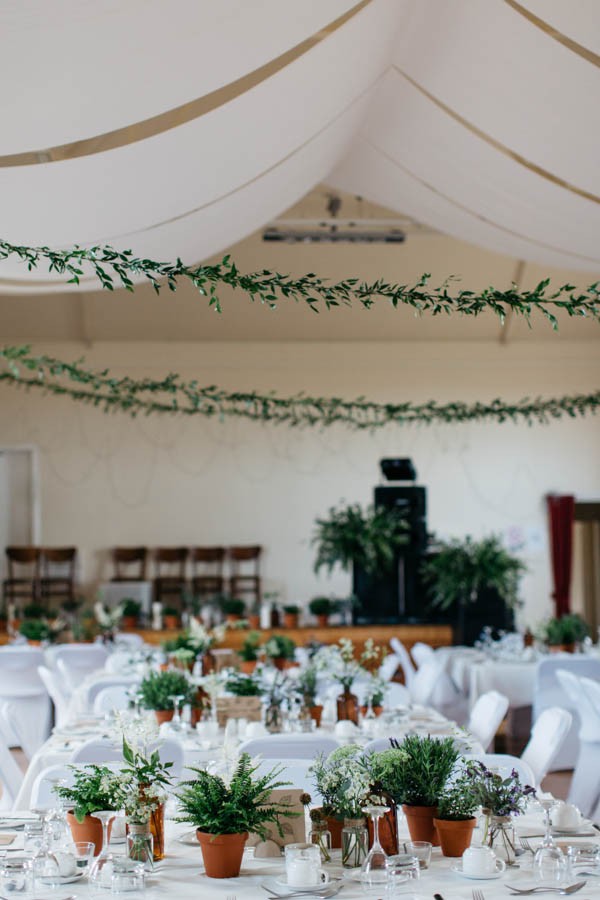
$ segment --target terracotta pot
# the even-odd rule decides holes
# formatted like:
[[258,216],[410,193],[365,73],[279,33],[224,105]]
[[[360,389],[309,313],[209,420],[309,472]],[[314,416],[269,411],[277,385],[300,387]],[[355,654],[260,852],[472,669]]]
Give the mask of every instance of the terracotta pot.
[[523,643],[524,647],[529,647],[534,645],[535,638],[531,631],[527,629],[523,637]]
[[121,620],[121,625],[122,629],[127,630],[133,630],[137,627],[138,621],[137,616],[123,616]]
[[358,726],[359,708],[359,704],[357,696],[347,689],[338,696],[336,701],[337,711],[337,721],[347,720],[351,721]]
[[272,658],[272,662],[276,669],[282,671],[290,667],[293,662],[283,657],[276,657]]
[[256,614],[248,614],[247,618],[250,629],[254,630],[258,630],[260,627],[260,615]]
[[574,653],[575,651],[575,643],[566,643],[568,644],[551,645],[547,646],[550,653],[561,653],[559,652]]
[[27,642],[29,646],[40,647],[42,642],[39,640],[32,639],[28,639]]
[[163,615],[163,625],[165,629],[170,630],[177,630],[180,626],[180,620],[178,616],[174,615]]
[[316,617],[318,626],[323,628],[328,627],[328,622],[329,618],[328,614],[318,614]]
[[[67,819],[74,842],[89,842],[95,844],[94,856],[98,856],[102,848],[103,831],[102,824],[100,820],[90,815],[86,815],[82,823],[78,822],[72,811],[67,811]],[[112,829],[112,820],[108,827],[108,836],[110,841]]]
[[206,875],[212,878],[225,878],[238,877],[240,872],[242,857],[245,844],[248,837],[248,832],[233,834],[212,835],[197,829],[196,834],[201,847]]
[[240,621],[241,617],[237,614],[231,614],[231,613],[226,615],[226,622],[232,624],[237,622]]
[[342,831],[344,824],[344,820],[326,815],[327,828],[330,832],[332,841],[332,849],[341,849],[342,845]]
[[[373,706],[372,709],[375,716],[377,717],[381,715],[383,711],[383,706]],[[368,706],[361,706],[360,711],[364,718],[368,710]]]
[[290,629],[294,629],[298,627],[298,613],[283,613],[283,624],[285,628]]
[[434,818],[434,823],[439,836],[439,839],[443,855],[447,857],[461,857],[465,850],[471,845],[472,835],[477,820],[473,817],[465,820],[446,820]]
[[310,718],[314,721],[317,728],[320,727],[321,720],[323,709],[323,705],[317,705],[309,707]]
[[423,806],[418,806],[403,804],[402,808],[405,814],[410,835],[413,841],[428,841],[434,846],[439,846],[439,838],[435,827],[434,820],[437,813],[437,807]]
[[165,722],[168,722],[172,720],[174,715],[174,710],[172,709],[170,710],[155,710],[154,712],[159,726]]
[[245,674],[252,674],[255,669],[257,664],[257,660],[240,660],[240,671]]
[[161,663],[159,667],[160,671],[167,671],[169,668],[169,663]]

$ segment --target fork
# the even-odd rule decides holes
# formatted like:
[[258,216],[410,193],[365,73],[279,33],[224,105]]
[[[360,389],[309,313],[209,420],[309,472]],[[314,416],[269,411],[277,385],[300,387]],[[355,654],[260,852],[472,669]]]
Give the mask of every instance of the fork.
[[482,890],[478,889],[473,889],[472,892],[472,896],[473,900],[485,900],[485,898]]
[[586,881],[580,881],[566,887],[565,888],[540,886],[527,889],[520,889],[511,885],[506,885],[513,894],[513,896],[518,895],[529,895],[535,893],[548,892],[557,893],[563,895],[569,895],[575,893],[585,886]]
[[236,895],[230,894],[228,896],[227,894],[226,900],[237,900]]
[[527,838],[520,838],[520,843],[523,850],[527,852],[532,852],[530,853],[535,854],[535,852],[530,842]]

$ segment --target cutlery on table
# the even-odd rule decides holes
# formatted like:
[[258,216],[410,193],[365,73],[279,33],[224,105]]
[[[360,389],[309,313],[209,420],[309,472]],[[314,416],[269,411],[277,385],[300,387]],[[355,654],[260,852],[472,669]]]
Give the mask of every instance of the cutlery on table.
[[478,889],[473,889],[472,892],[472,896],[473,900],[485,900],[485,898],[482,890]]
[[525,889],[516,887],[511,885],[506,885],[513,894],[526,895],[535,893],[548,892],[558,893],[562,895],[567,895],[575,893],[585,886],[586,880],[580,881],[563,888],[548,886],[542,886]]
[[269,888],[263,884],[262,886],[271,896],[275,900],[279,897],[279,900],[284,900],[284,898],[302,897],[305,898],[309,897],[328,898],[335,896],[342,889],[342,884],[337,885],[331,889],[323,891],[308,890],[304,891],[295,891],[287,893],[279,893]]
[[530,842],[527,838],[522,837],[518,840],[520,840],[521,847],[523,852],[530,852],[535,856],[535,852]]

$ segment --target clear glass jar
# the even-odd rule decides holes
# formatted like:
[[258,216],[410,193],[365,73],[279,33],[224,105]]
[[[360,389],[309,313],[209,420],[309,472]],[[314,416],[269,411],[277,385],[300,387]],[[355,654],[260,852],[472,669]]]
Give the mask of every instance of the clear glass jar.
[[364,818],[357,819],[345,819],[342,831],[342,865],[347,868],[356,868],[361,866],[367,856],[368,848],[368,834]]
[[484,810],[485,819],[482,843],[494,850],[497,856],[509,864],[514,863],[516,858],[515,848],[516,844],[516,840],[514,826],[512,817],[508,816],[500,816],[494,815]]
[[309,843],[313,844],[318,846],[321,854],[321,860],[323,863],[331,861],[332,838],[325,822],[313,822],[309,834],[308,839]]
[[146,871],[151,871],[153,867],[153,857],[154,843],[149,824],[145,823],[144,824],[128,823],[127,846],[127,856],[132,860],[143,865]]

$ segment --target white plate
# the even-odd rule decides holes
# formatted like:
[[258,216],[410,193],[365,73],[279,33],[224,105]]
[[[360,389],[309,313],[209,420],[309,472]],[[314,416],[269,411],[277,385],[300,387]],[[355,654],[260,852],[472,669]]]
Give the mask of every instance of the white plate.
[[79,872],[72,875],[66,876],[60,876],[57,878],[40,876],[39,880],[45,884],[56,884],[61,885],[75,883],[84,877],[86,873],[82,872]]
[[292,886],[288,884],[286,876],[281,879],[275,879],[274,883],[277,888],[285,892],[298,892],[300,893],[309,891],[316,894],[326,891],[331,888],[331,881],[314,885],[315,884],[298,885]]
[[464,872],[462,867],[462,863],[455,863],[451,868],[452,871],[468,879],[475,880],[491,880],[500,878],[503,873],[504,875],[504,870],[498,871],[497,869],[495,872],[483,875],[471,875]]
[[590,819],[582,819],[579,824],[575,826],[552,826],[552,833],[556,835],[563,834],[567,835],[572,834],[577,834],[580,832],[593,834],[594,830]]

